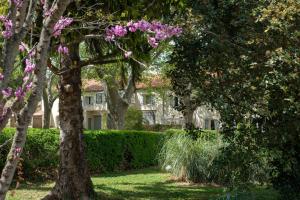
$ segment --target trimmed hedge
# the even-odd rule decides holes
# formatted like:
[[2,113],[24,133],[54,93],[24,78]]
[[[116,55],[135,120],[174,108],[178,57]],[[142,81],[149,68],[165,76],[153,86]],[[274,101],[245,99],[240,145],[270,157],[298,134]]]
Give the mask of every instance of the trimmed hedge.
[[[140,131],[132,131],[103,130],[99,131],[85,131],[84,138],[86,146],[86,154],[89,167],[92,173],[130,169],[134,169],[158,165],[157,155],[160,150],[164,136],[164,133]],[[57,129],[29,129],[26,143],[22,157],[24,159],[23,164],[23,170],[26,177],[35,176],[47,176],[52,175],[58,164],[59,132]],[[3,130],[0,136],[0,144],[2,144],[13,136],[15,129],[7,128]],[[10,143],[0,150],[0,167],[3,168],[10,145]]]
[[[176,129],[172,129],[165,132],[166,133],[144,131],[122,130],[111,130],[85,131],[84,138],[86,146],[86,154],[90,170],[94,174],[102,172],[108,172],[122,170],[143,168],[153,166],[157,166],[158,162],[157,158],[166,136],[176,133],[184,133],[184,131]],[[58,156],[59,142],[59,129],[28,129],[27,139],[24,150],[21,157],[24,159],[23,164],[23,169],[25,177],[52,178],[56,173],[59,155]],[[0,135],[0,144],[2,144],[13,136],[15,129],[6,127]],[[0,168],[2,169],[5,163],[11,142],[4,147],[0,149]],[[209,135],[214,135],[215,132],[205,131]]]

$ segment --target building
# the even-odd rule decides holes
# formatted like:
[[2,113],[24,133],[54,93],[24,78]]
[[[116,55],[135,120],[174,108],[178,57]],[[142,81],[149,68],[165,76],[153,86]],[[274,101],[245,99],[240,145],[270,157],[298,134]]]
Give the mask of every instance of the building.
[[[176,103],[178,103],[178,98],[172,94],[172,93],[168,88],[168,83],[159,78],[155,78],[147,83],[138,83],[136,86],[136,91],[131,100],[131,105],[142,111],[145,124],[150,125],[158,124],[173,125],[183,125],[184,121],[182,113],[173,108]],[[84,120],[84,128],[93,130],[98,129],[106,129],[107,109],[106,97],[105,95],[103,86],[100,81],[94,80],[83,80],[83,93],[82,100]],[[214,110],[212,110],[205,106],[202,106],[197,108],[194,114],[194,123],[196,127],[207,129],[219,129],[219,114]],[[53,103],[52,114],[50,124],[51,127],[59,127],[58,99]],[[33,118],[32,126],[37,128],[42,127],[42,114],[43,106],[41,102]]]

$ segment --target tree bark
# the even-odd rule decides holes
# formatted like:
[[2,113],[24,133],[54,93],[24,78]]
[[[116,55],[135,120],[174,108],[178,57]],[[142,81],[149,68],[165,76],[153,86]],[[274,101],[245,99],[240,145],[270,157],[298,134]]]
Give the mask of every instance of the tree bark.
[[50,128],[50,120],[51,110],[52,106],[50,106],[48,96],[46,89],[45,87],[43,90],[43,105],[44,109],[43,116],[43,121],[42,125],[43,129],[47,129]]
[[195,101],[192,101],[191,95],[190,93],[185,95],[182,98],[183,108],[182,112],[184,119],[184,128],[188,130],[193,130],[191,129],[195,128],[193,118],[194,111],[196,110],[197,106],[194,102]]
[[62,64],[65,69],[65,73],[61,74],[59,82],[59,100],[60,134],[60,160],[58,174],[58,178],[54,187],[50,193],[44,199],[70,200],[85,199],[94,199],[95,194],[85,158],[83,139],[83,112],[81,98],[81,68],[75,65],[79,62],[79,44],[73,44],[70,49],[69,59],[65,59]]
[[[104,80],[105,92],[106,94],[108,114],[107,121],[107,128],[110,129],[115,129],[120,130],[124,129],[125,123],[125,119],[126,113],[130,104],[131,99],[135,91],[135,83],[133,71],[133,68],[131,68],[131,73],[128,79],[128,81],[125,89],[123,94],[122,96],[119,92],[119,85],[116,80],[112,78],[109,80]],[[102,73],[104,72],[99,69],[97,71],[99,78],[103,78],[104,74]]]
[[32,116],[35,111],[42,94],[42,90],[44,86],[46,71],[46,61],[48,56],[48,52],[52,33],[54,25],[58,20],[63,13],[70,1],[68,0],[58,0],[55,4],[53,14],[48,18],[44,21],[44,25],[41,32],[39,42],[37,46],[36,64],[35,75],[33,84],[33,88],[25,106],[17,116],[17,126],[16,130],[10,151],[7,158],[5,165],[2,171],[0,182],[0,200],[4,200],[6,196],[8,190],[13,178],[18,161],[23,149],[25,143],[26,137],[27,128],[31,121]]
[[118,89],[111,86],[110,87],[108,83],[105,83],[105,89],[107,97],[107,107],[108,111],[107,126],[108,129],[113,129],[120,130],[124,129],[125,121],[125,116],[128,109],[129,105],[128,103],[124,101],[118,92]]

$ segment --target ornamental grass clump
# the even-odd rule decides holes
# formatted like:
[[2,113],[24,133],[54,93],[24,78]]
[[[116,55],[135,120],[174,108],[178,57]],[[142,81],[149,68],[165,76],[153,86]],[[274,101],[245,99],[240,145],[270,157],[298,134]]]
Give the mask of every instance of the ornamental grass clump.
[[214,182],[213,178],[217,172],[215,172],[214,162],[219,155],[221,154],[221,150],[225,145],[220,134],[216,133],[217,137],[207,137],[200,134],[198,138],[194,139],[187,134],[174,134],[169,137],[165,142],[159,155],[159,161],[162,168],[167,170],[174,176],[179,180],[191,182],[201,183],[205,183]]

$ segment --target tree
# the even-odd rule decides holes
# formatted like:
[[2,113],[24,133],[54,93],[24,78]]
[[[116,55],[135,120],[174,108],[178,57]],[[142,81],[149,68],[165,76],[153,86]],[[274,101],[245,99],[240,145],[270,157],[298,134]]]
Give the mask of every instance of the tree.
[[[114,63],[120,59],[115,57],[115,52],[107,52],[103,55],[100,47],[99,54],[84,59],[80,54],[80,45],[88,39],[103,38],[104,35],[106,40],[116,44],[117,40],[114,39],[123,37],[125,30],[128,32],[130,27],[120,26],[112,26],[108,20],[104,17],[102,12],[90,16],[90,9],[95,10],[103,10],[104,14],[106,10],[101,8],[103,5],[109,8],[112,4],[98,4],[92,1],[79,1],[74,3],[70,7],[70,16],[78,17],[84,19],[78,23],[74,23],[79,31],[68,34],[58,48],[61,56],[61,65],[57,68],[51,64],[51,69],[54,74],[59,75],[59,103],[60,125],[61,129],[60,134],[60,161],[58,178],[53,189],[44,199],[62,199],[66,197],[71,199],[86,198],[93,198],[94,194],[92,184],[84,156],[84,147],[82,142],[83,132],[83,127],[82,123],[83,119],[82,113],[81,94],[81,69],[87,66]],[[166,33],[166,39],[171,36],[180,34],[180,29],[176,27],[168,27],[171,32]],[[140,26],[147,22],[148,27],[145,31],[149,30],[149,22],[144,21],[136,24]],[[103,27],[110,26],[106,31],[106,34],[103,33]],[[89,19],[95,20],[96,15],[98,21],[89,22]],[[157,41],[152,40],[156,46]]]
[[[177,41],[172,60],[177,71],[184,75],[185,80],[190,81],[198,92],[199,101],[209,103],[220,112],[223,124],[223,131],[229,143],[226,152],[228,162],[232,167],[235,163],[241,177],[230,177],[244,181],[249,181],[252,167],[251,161],[260,162],[256,158],[262,151],[270,153],[267,159],[274,170],[271,177],[271,181],[284,197],[290,199],[299,199],[299,171],[299,142],[299,86],[299,64],[298,60],[299,54],[299,39],[297,35],[299,27],[299,2],[294,0],[273,2],[259,1],[249,1],[245,2],[237,1],[223,2],[219,1],[189,2],[192,9],[186,28],[191,31]],[[248,164],[242,167],[240,162]],[[175,86],[177,81],[172,79]],[[238,157],[239,162],[233,161]]]
[[[44,110],[43,117],[43,121],[42,125],[44,129],[46,129],[50,128],[51,116],[52,108],[55,101],[58,97],[58,96],[55,91],[53,91],[54,84],[58,81],[54,80],[56,79],[56,77],[51,71],[48,76],[47,82],[46,85],[43,90],[43,97],[42,95]],[[49,64],[51,64],[50,62]]]
[[[46,64],[51,37],[57,31],[61,31],[65,26],[56,27],[59,21],[70,1],[66,0],[58,0],[51,5],[51,14],[46,14],[48,10],[50,3],[47,1],[44,2],[44,11],[43,26],[39,33],[40,33],[40,39],[35,48],[28,51],[28,57],[26,60],[26,67],[23,73],[24,73],[22,85],[15,90],[15,99],[10,108],[6,108],[6,112],[2,113],[4,119],[10,115],[13,110],[17,115],[17,128],[15,133],[10,151],[8,155],[6,163],[2,171],[0,182],[0,199],[4,199],[11,183],[19,158],[25,143],[27,129],[41,95],[45,80]],[[4,107],[8,99],[12,97],[12,90],[7,86],[11,83],[14,66],[16,62],[16,58],[18,53],[18,48],[22,51],[26,50],[26,45],[21,43],[27,34],[28,28],[32,23],[33,16],[36,8],[36,1],[23,0],[25,1],[10,1],[9,10],[7,17],[1,17],[5,29],[2,33],[4,39],[3,52],[1,56],[1,66],[3,66],[3,75],[0,87],[2,91],[1,100],[2,106]],[[28,94],[27,102],[24,101],[26,93],[32,87],[30,94]],[[18,110],[13,106],[18,105]],[[8,98],[3,98],[4,95]],[[1,121],[6,123],[6,120]]]

